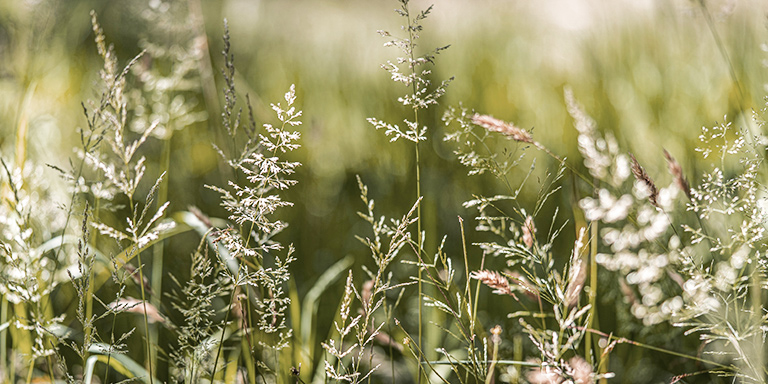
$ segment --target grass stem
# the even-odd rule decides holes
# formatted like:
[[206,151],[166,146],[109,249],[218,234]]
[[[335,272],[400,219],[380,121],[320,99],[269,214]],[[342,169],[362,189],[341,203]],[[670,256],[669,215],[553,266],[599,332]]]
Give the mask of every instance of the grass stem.
[[[598,267],[596,259],[598,245],[599,233],[598,227],[599,223],[598,221],[591,222],[590,230],[591,234],[590,239],[589,266],[590,269],[589,274],[590,282],[588,296],[588,301],[590,306],[589,315],[589,319],[587,325],[588,328],[593,328],[593,324],[595,323],[597,314],[597,302],[598,278],[597,280]],[[585,358],[587,362],[592,365],[594,364],[592,348],[593,350],[592,334],[588,332],[585,336]]]

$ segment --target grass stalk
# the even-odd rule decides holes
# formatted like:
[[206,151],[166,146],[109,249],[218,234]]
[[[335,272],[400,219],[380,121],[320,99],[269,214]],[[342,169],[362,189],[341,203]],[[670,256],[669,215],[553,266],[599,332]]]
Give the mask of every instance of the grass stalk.
[[143,313],[145,333],[146,338],[147,368],[150,380],[150,384],[153,384],[153,368],[152,364],[153,358],[151,345],[150,332],[148,321],[148,317],[144,282],[143,265],[141,257],[141,252],[137,252],[137,259],[139,272],[140,290],[143,309]]
[[221,328],[221,336],[217,347],[217,351],[212,370],[211,374],[212,376],[216,374],[216,370],[223,346],[225,335],[225,329],[229,320],[229,316],[231,312],[233,303],[235,299],[236,290],[237,289],[233,288],[229,301],[223,324]]
[[[153,293],[150,303],[157,308],[161,308],[162,294],[162,286],[164,271],[164,241],[159,241],[153,246],[152,251],[153,251],[151,277],[151,285]],[[163,140],[162,158],[160,167],[161,174],[169,174],[170,169],[171,147],[171,142],[173,135],[173,129],[169,129],[169,136]],[[158,187],[156,198],[157,200],[157,207],[160,208],[168,199],[168,193],[169,177],[162,180]],[[159,330],[159,325],[155,323],[151,329],[152,339],[159,340],[160,335]],[[151,366],[157,366],[157,355],[152,355],[151,362]]]
[[[423,286],[422,280],[423,276],[422,271],[423,266],[419,263],[417,275],[418,279],[418,343],[419,349],[422,349],[423,343]],[[409,36],[410,47],[409,52],[411,76],[415,77],[416,73],[414,50],[414,43],[415,35],[409,8],[408,7],[408,1],[403,1],[403,9],[408,24],[407,28]],[[416,201],[422,199],[421,186],[420,142],[417,133],[417,138],[415,142],[416,190]],[[417,225],[417,244],[418,260],[422,259],[421,255],[423,242],[422,225],[421,204],[418,204],[416,213]],[[413,105],[414,121],[417,130],[419,122],[418,106]],[[420,384],[423,370],[422,364],[423,356],[419,353],[419,366],[418,383]],[[412,93],[417,95],[417,85],[415,79],[411,79]]]
[[250,346],[251,343],[247,335],[241,338],[241,350],[244,352],[240,354],[248,373],[248,384],[256,384],[257,373],[255,369],[255,362],[252,353],[252,349]]
[[[405,334],[408,346],[414,346],[416,349],[415,354],[419,356],[418,360],[420,361],[420,364],[424,364],[428,366],[433,373],[444,383],[450,383],[437,372],[432,365],[430,360],[426,359],[422,350],[418,345],[410,334],[405,330],[400,322],[395,318],[395,323],[398,328]],[[423,373],[428,381],[430,377],[426,377],[426,371],[422,369],[418,370]]]
[[[418,341],[419,349],[422,349],[423,341],[423,285],[422,280],[423,276],[422,271],[423,267],[423,263],[419,263],[418,270]],[[421,199],[420,157],[419,145],[417,140],[415,147],[416,171],[416,199]],[[417,209],[417,248],[416,250],[419,254],[419,259],[421,259],[422,247],[423,242],[421,226],[422,225],[421,214],[421,204],[418,204]],[[420,353],[419,358],[419,370],[422,371],[422,363],[423,357]],[[418,122],[418,111],[414,109],[415,121]],[[421,373],[420,371],[418,382],[421,383]]]
[[[9,375],[8,364],[7,337],[8,329],[0,331],[0,367],[4,375]],[[7,299],[4,294],[0,299],[0,324],[4,324],[9,321],[8,318],[8,303]],[[13,380],[12,376],[5,376],[5,379],[9,382],[12,382]]]
[[[592,221],[590,228],[591,232],[590,241],[589,264],[589,274],[590,282],[588,296],[588,300],[590,307],[588,317],[587,327],[592,328],[596,320],[597,312],[597,280],[598,267],[596,259],[599,234],[598,225],[599,221]],[[593,354],[593,349],[592,334],[588,332],[585,336],[585,359],[590,365],[594,365]]]
[[[465,294],[467,297],[467,303],[471,305],[469,312],[471,313],[469,330],[473,335],[475,331],[475,313],[471,311],[476,305],[476,303],[472,304],[471,283],[468,260],[467,248],[465,232],[463,219],[461,216],[458,217],[461,234],[462,244],[462,249],[464,260],[465,277],[466,281]],[[479,281],[478,283],[478,289],[479,287]]]
[[[147,369],[150,379],[150,384],[153,384],[152,356],[152,352],[150,334],[150,329],[148,323],[148,316],[144,281],[144,265],[141,258],[142,251],[138,249],[135,251],[137,259],[139,275],[139,282],[143,314],[145,336],[146,338],[145,342],[146,348],[146,359]],[[129,195],[129,206],[131,212],[136,212],[133,197]],[[139,222],[135,216],[133,220],[133,223]]]
[[[751,309],[750,313],[751,317],[750,322],[753,327],[760,327],[764,322],[762,316],[764,312],[763,308],[762,293],[762,281],[759,270],[754,270],[751,275],[750,293],[751,301]],[[752,336],[752,340],[757,347],[754,348],[749,358],[755,360],[751,365],[755,367],[754,372],[759,383],[766,383],[765,352],[764,343],[760,339],[759,334]]]
[[205,28],[204,13],[201,0],[188,0],[191,22],[194,26],[197,37],[201,43],[203,53],[199,55],[198,66],[201,79],[202,91],[205,102],[206,108],[210,113],[211,116],[221,116],[221,107],[217,93],[212,62],[211,63],[210,47]]
[[493,337],[494,339],[492,343],[493,345],[492,354],[492,358],[488,367],[487,374],[485,380],[485,384],[492,384],[494,381],[494,373],[495,367],[497,363],[500,340],[497,340],[498,336],[495,333]]
[[[95,294],[94,281],[95,274],[94,273],[93,268],[88,268],[88,283],[85,300],[85,319],[91,319],[93,314],[93,299]],[[96,197],[94,208],[88,214],[92,215],[94,220],[98,220],[101,200]],[[85,336],[84,338],[86,344],[91,342],[93,329],[89,326],[84,331]],[[83,362],[87,361],[90,355],[89,345],[84,348]],[[95,232],[90,232],[89,244],[93,244],[95,240]],[[110,367],[107,363],[107,373]]]
[[32,377],[34,365],[34,362],[30,362],[29,367],[27,372],[26,383],[27,384],[33,383],[32,382]]
[[623,337],[618,337],[612,334],[608,334],[598,330],[587,328],[576,327],[576,329],[581,330],[606,338],[608,342],[615,341],[618,343],[628,344],[653,351],[665,354],[712,365],[719,369],[728,369],[732,367],[717,362],[680,352],[673,351],[666,349],[628,339]]
[[15,154],[15,166],[23,170],[26,160],[27,146],[29,126],[29,110],[36,87],[37,82],[32,82],[27,88],[24,99],[21,106],[16,131]]
[[[246,342],[245,346],[246,350],[247,361],[249,362],[248,366],[251,367],[251,366],[255,367],[254,347],[256,340],[251,340],[256,337],[253,333],[249,333],[249,329],[251,329],[253,323],[252,316],[251,301],[250,299],[251,291],[250,287],[246,285],[244,288],[246,292],[245,305],[244,313],[242,314],[243,318],[242,330],[244,334],[243,338]],[[250,384],[256,384],[256,375],[254,371],[249,377]],[[243,310],[243,303],[241,299],[240,306],[241,310]]]

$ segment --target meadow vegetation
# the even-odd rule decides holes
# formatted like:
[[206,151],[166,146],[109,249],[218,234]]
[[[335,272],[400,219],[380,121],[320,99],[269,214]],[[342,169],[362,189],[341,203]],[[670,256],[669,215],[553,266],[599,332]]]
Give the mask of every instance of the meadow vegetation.
[[449,383],[766,382],[768,251],[766,239],[766,121],[763,6],[757,2],[611,3],[584,1],[559,8],[485,0],[475,5],[398,0],[367,6],[330,1],[258,2],[151,1],[109,5],[82,1],[71,7],[47,1],[0,5],[0,378],[8,383],[215,383]]

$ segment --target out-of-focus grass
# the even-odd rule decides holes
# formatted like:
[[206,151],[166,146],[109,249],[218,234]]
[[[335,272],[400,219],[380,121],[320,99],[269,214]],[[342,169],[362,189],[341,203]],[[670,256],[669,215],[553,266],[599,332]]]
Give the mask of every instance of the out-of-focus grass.
[[[700,127],[760,107],[766,78],[761,47],[765,41],[764,4],[757,1],[705,3],[739,82],[738,86],[697,2],[562,1],[440,0],[419,43],[426,48],[452,44],[437,60],[433,78],[457,77],[442,100],[442,106],[459,104],[531,129],[538,141],[579,167],[574,131],[563,101],[563,90],[568,85],[602,130],[613,130],[623,148],[631,150],[653,175],[667,179],[661,147],[676,155],[691,176],[700,167],[694,151]],[[406,117],[395,101],[401,90],[378,65],[396,55],[375,32],[380,28],[396,32],[399,21],[388,1],[230,1],[200,2],[216,75],[221,64],[222,18],[229,20],[240,79],[253,101],[257,121],[270,121],[272,115],[266,100],[275,100],[289,84],[296,83],[307,124],[303,127],[303,146],[295,157],[305,165],[298,172],[299,187],[286,197],[297,204],[284,217],[293,226],[283,234],[283,242],[296,244],[298,260],[293,269],[299,293],[308,290],[320,272],[348,254],[364,257],[366,251],[353,236],[366,233],[354,212],[361,208],[353,175],[361,174],[384,212],[397,213],[412,202],[415,191],[411,147],[402,143],[392,146],[364,120],[372,116],[395,122]],[[146,2],[112,3],[91,1],[21,2],[0,1],[0,156],[13,158],[19,122],[28,122],[27,159],[42,163],[65,164],[77,139],[76,127],[84,125],[80,102],[90,97],[99,66],[90,37],[88,10],[96,8],[107,36],[115,42],[119,56],[127,59],[139,51],[139,39],[152,31],[140,18]],[[424,227],[429,235],[426,249],[434,249],[441,234],[449,233],[448,254],[460,255],[457,214],[468,214],[459,205],[473,194],[502,192],[499,186],[481,177],[466,178],[443,139],[440,111],[429,116],[431,145],[423,160]],[[203,184],[223,184],[210,143],[220,125],[218,116],[211,115],[207,123],[198,123],[173,137],[169,197],[174,211],[193,203],[212,215],[224,215],[215,194],[203,188]],[[171,269],[175,254],[186,255],[190,250],[172,241],[166,266]],[[162,144],[149,142],[148,160],[159,163]],[[541,157],[535,178],[554,164]],[[572,204],[570,189],[566,188],[557,204]],[[516,143],[500,142],[499,146],[520,152]],[[204,104],[202,91],[196,96],[209,113],[217,108]],[[528,167],[522,166],[511,178],[524,175]],[[569,248],[574,238],[565,235],[563,241]],[[172,35],[157,44],[174,44]],[[534,187],[523,196],[536,197]],[[478,254],[469,263],[479,266]],[[31,103],[22,103],[29,93]]]
[[[707,4],[744,91],[743,102],[697,2],[615,2],[567,2],[445,1],[437,5],[420,43],[424,48],[452,44],[437,60],[434,79],[456,76],[441,104],[450,105],[462,104],[531,129],[539,141],[578,164],[574,129],[563,102],[563,88],[568,85],[602,130],[613,130],[622,146],[630,150],[660,178],[667,177],[661,155],[662,146],[683,160],[686,170],[696,170],[694,151],[700,127],[760,106],[765,76],[760,48],[765,34],[757,2]],[[387,81],[387,73],[377,67],[396,53],[382,47],[383,40],[373,32],[397,24],[397,17],[386,2],[363,3],[298,1],[287,3],[267,1],[247,8],[247,2],[229,2],[222,12],[232,23],[242,74],[257,94],[275,94],[284,83],[297,82],[309,122],[305,132],[304,185],[297,200],[306,204],[307,221],[347,220],[336,215],[357,203],[351,174],[360,173],[369,180],[378,200],[391,202],[393,196],[411,197],[412,166],[408,147],[381,149],[387,139],[367,126],[365,116],[393,116],[388,120],[401,121],[395,99],[401,90]],[[448,147],[441,142],[442,133],[436,112],[432,157],[428,157],[426,194],[436,196],[433,221],[439,223],[438,232],[456,232],[456,203],[481,190],[482,179],[462,178]],[[292,233],[304,233],[317,244],[319,268],[358,246],[338,248],[339,241],[307,227]]]

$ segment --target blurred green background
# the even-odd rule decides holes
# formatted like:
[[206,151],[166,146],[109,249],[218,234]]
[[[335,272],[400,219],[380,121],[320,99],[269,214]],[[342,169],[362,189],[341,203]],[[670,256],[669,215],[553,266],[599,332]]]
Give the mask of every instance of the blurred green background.
[[[240,97],[250,95],[257,123],[275,123],[269,103],[281,101],[290,84],[297,84],[298,107],[304,110],[301,149],[290,156],[303,164],[296,176],[300,183],[284,196],[296,204],[279,215],[291,225],[279,239],[298,248],[293,271],[299,296],[303,296],[324,269],[348,255],[365,264],[368,250],[353,237],[370,233],[354,212],[362,209],[355,174],[368,184],[379,213],[399,218],[415,201],[413,146],[409,143],[393,143],[364,120],[369,116],[397,123],[412,114],[395,100],[406,90],[391,81],[379,64],[401,55],[375,32],[381,29],[398,34],[403,20],[393,12],[397,2],[377,0],[147,1],[0,1],[0,155],[9,160],[17,156],[17,127],[28,124],[26,159],[41,164],[66,164],[78,142],[77,129],[85,124],[80,103],[92,97],[101,65],[93,40],[88,11],[95,10],[106,35],[124,65],[150,42],[159,46],[201,50],[191,77],[174,91],[189,108],[191,124],[158,106],[154,113],[178,123],[170,142],[169,201],[173,212],[195,205],[211,216],[225,216],[216,194],[204,185],[225,185],[228,173],[210,144],[221,138],[222,39],[224,18],[229,22]],[[437,0],[418,43],[423,51],[450,44],[437,58],[432,77],[436,81],[455,76],[440,104],[424,116],[430,138],[423,151],[424,216],[428,250],[434,250],[445,233],[450,257],[461,258],[458,214],[472,227],[472,212],[460,206],[473,195],[507,193],[502,184],[487,175],[469,177],[453,155],[454,146],[441,140],[448,131],[440,119],[446,107],[462,105],[532,130],[536,140],[580,167],[575,131],[562,98],[567,86],[603,131],[613,131],[623,149],[631,152],[662,185],[670,181],[661,152],[664,147],[681,162],[686,173],[694,176],[707,166],[694,152],[701,128],[765,105],[765,1],[697,1]],[[198,244],[191,235],[170,240],[164,266],[171,272]],[[523,192],[523,204],[531,207],[546,170],[557,167],[549,158],[539,156],[534,182]],[[583,193],[566,178],[563,190],[545,211],[572,206]],[[150,164],[160,164],[163,142],[154,139],[143,147]],[[167,75],[174,70],[174,59],[158,57],[144,63]],[[342,287],[340,282],[321,304],[321,308],[336,308]],[[560,241],[565,258],[574,238],[572,224]],[[519,154],[522,148],[499,137],[497,149]],[[732,67],[718,46],[703,10],[707,11]],[[502,321],[508,310],[487,311],[487,318]],[[509,175],[513,183],[529,170],[524,164]],[[479,249],[470,249],[470,264],[479,268]],[[413,9],[425,8],[433,2],[413,1]],[[320,314],[326,327],[331,313]],[[573,221],[571,210],[560,217]],[[470,230],[469,241],[478,239]]]

